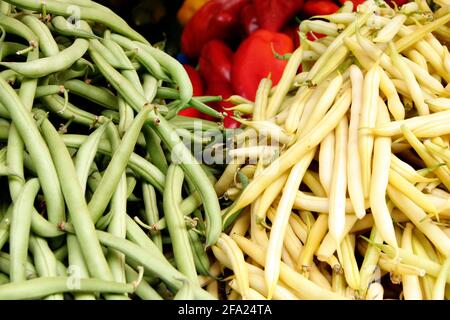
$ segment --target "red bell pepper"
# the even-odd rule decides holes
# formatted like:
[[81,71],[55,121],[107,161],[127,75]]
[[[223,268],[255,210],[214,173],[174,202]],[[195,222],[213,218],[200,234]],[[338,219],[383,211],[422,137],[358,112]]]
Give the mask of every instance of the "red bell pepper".
[[198,10],[185,27],[182,34],[181,41],[182,51],[190,58],[194,58],[198,57],[204,44],[213,39],[227,40],[240,34],[242,28],[240,20],[240,11],[250,0],[211,0]]
[[231,79],[231,69],[233,54],[232,50],[221,40],[212,40],[205,44],[201,52],[199,60],[200,69],[200,73],[203,78],[208,85],[218,82],[220,83],[225,82],[229,82]]
[[[200,75],[194,67],[184,64],[186,65],[183,65],[188,75],[193,86],[193,96],[200,96],[204,94],[204,87],[202,79]],[[191,107],[189,107],[177,113],[180,115],[198,118],[202,118],[203,114],[197,110]]]
[[241,43],[233,58],[233,63],[231,75],[233,89],[235,93],[253,101],[259,84],[261,79],[271,74],[273,85],[277,84],[287,63],[287,60],[283,60],[275,57],[274,51],[281,55],[293,52],[294,46],[292,39],[288,36],[284,34],[260,29],[253,33]]
[[243,7],[241,11],[240,16],[241,22],[246,33],[248,35],[260,28],[257,16],[256,17],[255,7],[253,3],[249,3]]
[[[206,95],[218,95],[222,96],[223,100],[219,102],[210,103],[209,105],[214,108],[220,112],[224,112],[227,113],[223,121],[225,128],[240,128],[240,123],[232,118],[234,114],[233,111],[228,111],[224,109],[229,108],[235,106],[230,102],[224,100],[229,98],[230,96],[234,94],[233,89],[230,83],[226,82],[220,83],[214,83],[208,86],[206,93]],[[210,119],[214,121],[216,119]]]
[[281,30],[295,15],[299,13],[302,8],[304,0],[253,0],[255,11],[260,27],[267,30],[277,32]]
[[304,5],[302,11],[305,16],[309,17],[319,15],[325,15],[332,14],[339,10],[339,6],[338,6],[334,3],[330,1],[322,0],[317,1],[313,0],[308,0]]

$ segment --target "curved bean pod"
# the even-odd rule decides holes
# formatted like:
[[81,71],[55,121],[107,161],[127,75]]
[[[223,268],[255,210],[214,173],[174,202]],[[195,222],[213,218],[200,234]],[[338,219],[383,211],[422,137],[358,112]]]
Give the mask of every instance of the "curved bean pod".
[[84,98],[104,107],[113,110],[118,110],[118,104],[117,97],[105,88],[100,87],[88,84],[83,81],[74,79],[63,82],[65,88],[74,94]]
[[0,102],[7,108],[10,115],[35,165],[42,189],[47,200],[47,204],[48,216],[50,221],[56,223],[64,219],[64,201],[61,190],[60,185],[53,162],[51,158],[49,150],[44,140],[39,132],[35,123],[31,115],[27,110],[13,89],[9,86],[7,82],[0,78]]
[[59,50],[58,46],[51,33],[47,26],[40,20],[36,17],[32,15],[26,15],[21,18],[22,22],[30,28],[35,33],[38,38],[39,44],[39,50],[47,57],[54,56],[58,54]]
[[84,39],[76,39],[72,45],[66,49],[53,56],[27,62],[0,62],[0,65],[11,69],[24,76],[32,78],[40,78],[59,71],[66,70],[85,54],[89,46],[89,42]]
[[188,180],[192,182],[201,197],[207,218],[206,221],[206,247],[210,246],[216,242],[222,231],[222,221],[220,207],[216,193],[212,184],[205,172],[192,154],[185,146],[176,133],[172,130],[170,125],[163,117],[159,118],[159,122],[154,124],[155,129],[162,140],[168,146],[171,151],[172,162],[176,162],[180,164]]
[[[110,9],[99,4],[94,5],[91,7],[77,5],[75,12],[74,3],[72,2],[64,2],[53,0],[47,0],[45,6],[46,10],[50,13],[67,17],[71,16],[75,13],[80,20],[90,20],[101,23],[119,33],[131,38],[144,43],[148,43],[146,39],[133,29],[121,18]],[[42,6],[41,2],[33,0],[7,0],[6,2],[24,9],[33,10],[40,12],[42,12]]]
[[18,36],[26,40],[31,44],[33,44],[36,48],[38,45],[38,41],[37,37],[33,31],[22,22],[12,17],[6,15],[0,12],[0,24],[8,34],[13,34]]
[[[33,254],[34,262],[38,276],[41,277],[52,277],[57,276],[57,261],[52,252],[47,242],[42,238],[31,235],[29,239],[29,245],[31,253]],[[58,293],[47,297],[44,299],[51,300],[63,300],[63,295]]]
[[142,127],[145,123],[152,108],[150,105],[145,105],[136,117],[132,125],[125,134],[120,144],[112,157],[111,161],[108,166],[99,185],[93,195],[88,205],[93,221],[97,221],[102,215],[107,206],[116,187],[120,179],[121,175],[124,171],[132,153]]
[[99,243],[86,201],[79,182],[77,178],[76,171],[69,153],[57,131],[41,111],[35,115],[42,122],[40,126],[45,139],[48,145],[54,161],[63,192],[77,236],[91,276],[106,280],[111,280],[112,276]]
[[32,210],[34,201],[40,188],[38,179],[34,178],[24,184],[19,194],[16,199],[12,212],[11,219],[9,243],[9,250],[11,259],[10,274],[11,282],[18,282],[26,280],[26,272],[25,268],[28,251],[28,243],[30,231]]
[[[145,180],[152,184],[156,188],[161,192],[164,188],[165,180],[165,176],[159,169],[142,157],[135,153],[132,153],[129,159],[128,165],[134,172]],[[62,138],[67,147],[77,148],[84,142],[87,137],[82,135],[67,134],[62,136]],[[100,141],[98,152],[107,155],[112,155],[111,147],[107,141]]]
[[11,283],[0,286],[0,300],[12,300],[35,299],[41,298],[49,295],[66,292],[92,292],[115,293],[121,294],[128,293],[133,293],[135,289],[133,285],[95,279],[73,279],[70,277],[42,277],[18,283]]
[[[167,264],[154,257],[153,255],[143,248],[127,240],[121,239],[105,232],[97,231],[98,237],[102,244],[110,248],[113,248],[122,252],[129,258],[141,264],[145,268],[163,280],[171,288],[178,290],[182,287],[183,283],[177,279],[185,279],[187,278],[172,266],[168,268]],[[193,286],[194,294],[197,299],[214,299],[211,295],[198,286]]]

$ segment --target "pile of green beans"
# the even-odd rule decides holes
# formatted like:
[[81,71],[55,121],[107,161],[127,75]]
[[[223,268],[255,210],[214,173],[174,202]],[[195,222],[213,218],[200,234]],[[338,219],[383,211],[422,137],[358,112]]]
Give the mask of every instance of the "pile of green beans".
[[[205,290],[205,277],[218,278],[210,272],[212,265],[210,247],[218,241],[223,225],[220,203],[213,184],[217,179],[217,168],[199,163],[185,141],[195,142],[206,148],[211,139],[209,134],[199,138],[197,128],[222,135],[222,114],[207,106],[205,102],[218,101],[220,97],[193,97],[193,88],[182,65],[163,51],[152,46],[123,20],[109,9],[89,0],[1,0],[0,5],[0,299],[86,299],[213,299],[218,297]],[[215,118],[217,122],[183,117],[176,114],[189,105]]]

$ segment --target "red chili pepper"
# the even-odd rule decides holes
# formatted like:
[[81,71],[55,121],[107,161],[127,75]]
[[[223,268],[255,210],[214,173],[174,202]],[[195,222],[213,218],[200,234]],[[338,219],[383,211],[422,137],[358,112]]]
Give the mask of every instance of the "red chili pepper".
[[[194,67],[184,64],[186,65],[183,65],[188,75],[193,86],[193,95],[196,96],[200,96],[204,94],[204,87],[202,79],[200,75]],[[204,115],[203,114],[197,110],[191,107],[189,107],[181,111],[177,114],[190,117],[200,118]]]
[[304,5],[302,11],[303,14],[308,17],[319,15],[326,15],[334,13],[339,10],[339,6],[338,6],[334,3],[330,1],[322,0],[317,1],[313,0],[308,0]]
[[232,70],[231,74],[232,84],[235,93],[243,96],[248,99],[254,100],[259,83],[261,79],[271,74],[273,85],[277,84],[287,63],[287,60],[283,60],[276,57],[274,51],[281,55],[294,51],[294,44],[290,37],[284,34],[261,29],[251,34],[247,39],[245,39],[241,44],[234,56]]
[[304,0],[282,0],[284,1],[276,0],[253,0],[256,15],[261,28],[267,30],[276,32],[281,30],[302,8]]
[[241,22],[243,26],[245,31],[248,35],[260,28],[257,16],[256,17],[255,7],[253,3],[249,3],[242,8],[240,15]]
[[250,0],[211,0],[198,10],[183,30],[181,41],[182,50],[188,57],[193,58],[198,57],[204,44],[213,39],[227,40],[233,38],[241,34],[240,11]]
[[[223,100],[219,102],[210,103],[209,105],[214,108],[220,112],[224,112],[227,113],[223,121],[225,128],[240,128],[240,123],[231,117],[235,114],[231,111],[226,110],[227,108],[234,107],[232,103],[224,100],[234,94],[232,86],[226,82],[221,83],[214,83],[208,86],[206,93],[206,95],[218,95],[222,96]],[[210,117],[206,116],[205,118],[207,119]],[[211,118],[210,120],[215,120]]]
[[199,60],[200,69],[200,73],[205,81],[208,85],[212,83],[220,82],[229,82],[231,79],[231,70],[233,55],[232,51],[223,41],[219,40],[212,40],[205,44],[201,52]]

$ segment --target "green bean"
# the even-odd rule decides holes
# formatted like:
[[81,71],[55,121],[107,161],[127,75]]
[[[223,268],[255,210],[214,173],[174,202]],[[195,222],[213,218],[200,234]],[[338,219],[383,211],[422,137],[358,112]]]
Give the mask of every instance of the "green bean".
[[158,134],[164,142],[169,148],[171,152],[172,161],[179,163],[185,174],[187,179],[191,181],[200,195],[205,211],[206,217],[206,246],[208,247],[214,244],[217,240],[222,230],[221,212],[218,199],[213,186],[207,175],[190,151],[184,146],[182,142],[165,119],[161,117],[158,124],[154,126]]
[[83,143],[79,148],[75,158],[74,163],[77,174],[82,189],[84,195],[86,191],[86,185],[89,174],[90,169],[95,157],[97,153],[98,146],[107,126],[105,123],[89,135],[89,136]]
[[109,119],[115,123],[119,123],[120,119],[120,113],[118,111],[108,110],[103,110],[101,113],[101,115]]
[[[173,88],[163,87],[157,87],[156,97],[162,99],[168,99],[175,100],[180,99],[180,95],[179,91]],[[201,96],[197,97],[192,97],[191,102],[194,100],[198,103],[199,102],[205,103],[222,101],[222,97],[220,96]]]
[[[29,247],[34,259],[34,264],[36,268],[37,273],[39,277],[52,277],[57,276],[57,272],[56,261],[57,261],[47,243],[43,238],[37,237],[33,235],[30,235],[29,240]],[[46,299],[53,300],[63,300],[62,294],[56,294],[46,297]],[[18,283],[23,282],[22,280]]]
[[[69,234],[67,236],[68,262],[69,264],[69,271],[70,275],[83,279],[89,278],[89,274],[82,252],[76,236]],[[95,300],[95,296],[90,293],[81,292],[74,295],[76,300]]]
[[108,36],[109,33],[107,29],[104,34],[104,38],[102,40],[103,43],[106,48],[116,59],[123,68],[121,69],[130,70],[134,70],[134,68],[131,62],[126,55],[122,48]]
[[184,178],[183,170],[179,167],[171,163],[167,172],[166,183],[163,195],[163,200],[164,214],[172,243],[173,250],[177,268],[182,273],[193,283],[197,283],[197,274],[192,250],[185,222],[184,217],[177,204],[181,202],[181,195]]
[[[0,285],[6,284],[10,282],[9,277],[3,273],[0,273]],[[1,2],[0,4],[0,9],[1,7]]]
[[13,55],[17,55],[17,53],[28,47],[26,47],[23,45],[18,43],[12,42],[3,42],[1,46],[0,47],[0,61],[4,59],[5,57]]
[[22,22],[31,29],[35,33],[38,38],[39,46],[39,50],[47,57],[56,56],[59,52],[59,48],[50,31],[46,25],[36,17],[32,15],[24,15],[21,19]]
[[[10,269],[10,261],[11,259],[9,254],[2,252],[0,252],[0,272],[2,272],[9,275]],[[26,277],[27,281],[29,279],[36,278],[37,274],[34,266],[27,260],[25,263]]]
[[28,41],[29,45],[33,44],[36,47],[38,47],[38,40],[34,32],[22,22],[12,17],[6,15],[0,12],[0,26],[3,27],[7,34],[13,34],[18,36]]
[[130,50],[135,52],[136,57],[141,64],[145,67],[148,72],[159,80],[170,81],[169,77],[162,68],[160,64],[153,56],[138,46],[138,45],[128,38],[113,34],[112,33],[111,39],[127,50]]
[[[140,299],[145,300],[163,300],[163,298],[144,280],[142,280],[136,288],[135,293]],[[126,273],[127,281],[133,281],[137,279],[138,278],[138,274],[133,268],[128,265],[125,265],[125,269]]]
[[[110,9],[99,4],[92,7],[87,7],[79,5],[75,7],[72,2],[65,3],[51,0],[52,1],[46,1],[45,9],[54,15],[59,15],[69,17],[74,15],[81,20],[90,20],[101,23],[117,32],[133,39],[144,43],[148,43],[146,39],[133,29],[121,18]],[[6,0],[6,2],[24,9],[33,10],[40,12],[42,12],[42,7],[41,3],[34,0]]]
[[180,96],[181,103],[180,107],[183,107],[187,105],[191,99],[193,95],[193,89],[192,84],[186,71],[182,65],[174,58],[163,51],[153,47],[149,45],[147,45],[134,41],[135,45],[142,50],[144,50],[151,54],[159,64],[167,70],[170,74],[175,83],[178,85]]
[[194,294],[193,292],[191,283],[185,280],[183,286],[179,289],[175,296],[173,300],[194,300]]
[[[0,124],[0,140],[6,140],[8,136],[10,130],[11,124],[10,126],[9,122],[3,122],[3,120]],[[0,111],[0,117],[2,116]]]
[[[171,288],[177,290],[181,288],[183,283],[179,279],[188,279],[172,266],[169,267],[167,263],[165,263],[160,260],[155,258],[153,254],[139,246],[127,240],[121,239],[105,232],[97,231],[98,237],[102,244],[110,248],[113,248],[122,252],[129,258],[134,260],[142,265],[146,269],[160,278]],[[196,299],[214,299],[211,295],[198,286],[193,286],[194,294]]]
[[149,126],[144,126],[142,130],[145,138],[146,143],[145,146],[152,162],[161,172],[165,174],[168,168],[167,160],[161,145],[161,140],[154,130]]
[[102,121],[98,116],[87,111],[81,109],[75,106],[69,102],[66,102],[64,98],[57,95],[52,95],[50,96],[44,96],[40,99],[45,106],[47,108],[54,113],[63,118],[89,127],[94,126],[98,123]]
[[1,65],[17,72],[27,77],[34,78],[38,78],[46,76],[53,73],[67,69],[85,54],[89,46],[89,42],[85,39],[77,38],[70,47],[60,52],[56,55],[27,62],[0,62]]
[[[142,195],[143,197],[145,210],[144,211],[146,220],[149,225],[155,224],[159,219],[159,214],[157,204],[156,194],[155,190],[153,186],[143,181],[142,186]],[[151,233],[151,237],[154,244],[158,247],[161,252],[163,252],[161,235],[159,231]]]
[[190,229],[188,232],[189,237],[190,245],[191,246],[194,258],[195,266],[198,273],[204,275],[209,275],[210,262],[208,257],[205,251],[198,235],[194,230]]
[[182,128],[190,130],[198,130],[209,131],[220,132],[220,127],[217,123],[212,121],[199,119],[178,115],[171,119],[170,118],[170,123],[174,125],[179,128]]
[[1,250],[5,243],[8,241],[9,237],[9,233],[11,221],[11,217],[13,208],[13,205],[10,205],[7,211],[0,221],[0,250]]
[[95,103],[109,109],[114,110],[118,110],[118,104],[117,97],[105,88],[100,87],[88,84],[84,81],[73,79],[63,83],[64,87],[72,93]]
[[116,293],[120,294],[127,293],[133,293],[135,289],[132,284],[124,284],[111,281],[107,281],[96,279],[80,279],[68,277],[42,277],[17,283],[11,283],[0,286],[0,300],[13,300],[36,299],[65,292],[93,292]]
[[[10,177],[8,181],[11,196],[14,201],[20,194],[24,184],[24,172],[23,168],[24,164],[24,143],[21,138],[15,124],[12,124],[8,139],[8,146],[7,161],[10,167],[18,176],[18,178],[14,177]],[[37,79],[25,79],[22,81],[19,93],[19,97],[23,103],[24,106],[27,110],[31,110],[37,85]],[[39,53],[37,49],[35,49],[28,54],[28,60],[33,60],[39,58]],[[32,221],[32,216],[37,214],[33,207],[31,207],[31,217],[28,218]],[[28,219],[25,218],[24,222],[24,227],[29,228],[27,225]],[[26,237],[26,245],[28,245],[28,237]]]
[[64,86],[58,85],[43,85],[38,87],[37,86],[34,98],[41,98],[46,96],[58,94],[67,92],[66,91],[66,89]]
[[90,46],[89,51],[91,57],[103,75],[108,81],[119,93],[130,105],[135,111],[139,112],[142,108],[144,106],[148,104],[146,100],[133,86],[128,79],[127,79],[111,66],[108,61],[104,59],[100,53],[96,50]]
[[154,99],[156,95],[158,86],[158,81],[156,78],[151,75],[147,73],[143,75],[143,82],[142,84],[144,92],[144,97],[148,100],[146,101],[152,102]]
[[119,113],[119,124],[118,124],[120,135],[122,135],[128,130],[132,123],[134,118],[134,112],[133,110],[126,102],[122,97],[118,97]]
[[117,69],[126,69],[131,67],[127,66],[120,62],[114,54],[101,42],[97,39],[91,39],[89,42],[90,47],[97,52],[113,67]]
[[63,261],[67,258],[68,254],[68,249],[67,245],[62,245],[62,246],[52,252],[57,260],[58,261]]
[[43,217],[34,209],[32,210],[31,223],[31,229],[33,233],[39,236],[47,238],[54,238],[64,234],[62,231],[60,231],[57,225],[48,221]]
[[0,79],[0,101],[7,109],[35,165],[36,169],[46,201],[49,220],[55,223],[64,219],[64,202],[55,168],[46,144],[39,131],[32,117],[15,92],[3,79]]
[[[129,159],[128,167],[143,179],[155,186],[159,191],[163,191],[165,180],[165,176],[159,169],[142,157],[135,153],[132,153]],[[68,147],[72,147],[77,148],[84,142],[87,137],[82,135],[68,134],[62,136],[63,141]],[[98,152],[107,155],[111,156],[112,154],[111,147],[107,141],[100,141]]]
[[38,179],[34,178],[25,183],[15,201],[11,218],[9,245],[11,262],[10,271],[10,276],[11,282],[18,282],[26,280],[26,275],[25,264],[27,256],[29,235],[30,233],[32,211],[34,200],[40,188]]
[[99,185],[95,191],[88,205],[93,221],[97,221],[101,216],[107,206],[123,172],[124,172],[138,138],[141,129],[147,119],[152,107],[147,105],[139,112],[130,128],[123,137],[120,145],[114,153]]
[[128,214],[126,217],[127,236],[126,234],[127,239],[148,251],[157,259],[168,265],[170,265],[166,258],[155,243],[154,243],[136,223]]
[[66,202],[81,248],[91,276],[101,279],[107,280],[111,280],[112,276],[95,233],[95,228],[91,218],[89,210],[70,155],[63,141],[54,127],[42,112],[35,115],[42,122],[40,126],[53,158]]
[[3,15],[8,15],[10,14],[12,10],[12,6],[10,4],[3,1],[0,1],[0,13],[5,14]]
[[[126,224],[127,194],[127,185],[125,168],[121,175],[116,188],[111,198],[111,212],[110,210],[111,219],[108,225],[108,232],[118,237],[125,239],[126,233]],[[126,281],[124,265],[125,267],[125,257],[122,252],[110,249],[106,257],[115,281],[125,283]],[[120,138],[118,130],[113,124],[109,123],[107,126],[107,131],[111,146],[116,153],[120,145]],[[105,298],[114,300],[121,299],[128,299],[128,297],[123,295],[109,295]],[[97,190],[101,184],[103,179],[102,179],[96,189]]]
[[170,120],[172,118],[176,115],[182,110],[187,109],[185,108],[191,107],[201,112],[202,113],[206,114],[215,118],[222,119],[224,118],[224,115],[215,109],[207,105],[199,100],[195,98],[191,98],[189,104],[181,104],[183,103],[178,104],[176,108],[169,109],[169,111],[167,115],[166,114],[166,119]]
[[89,33],[90,28],[87,22],[79,19],[76,23],[82,24],[82,26],[77,28],[76,24],[72,24],[72,23],[62,16],[54,16],[51,21],[52,25],[58,34],[80,38],[93,39],[99,39],[91,30]]
[[84,77],[86,77],[89,69],[88,66],[83,67],[85,68],[79,70],[75,70],[74,68],[67,69],[51,75],[53,76],[55,80],[51,82],[53,83],[51,84],[59,83],[63,83],[70,80],[77,78]]

